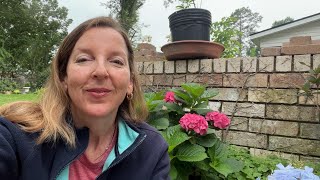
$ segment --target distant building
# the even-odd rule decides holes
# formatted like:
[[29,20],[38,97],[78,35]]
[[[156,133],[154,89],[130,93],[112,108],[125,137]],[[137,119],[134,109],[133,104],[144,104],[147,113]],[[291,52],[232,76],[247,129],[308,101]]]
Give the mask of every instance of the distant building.
[[282,25],[270,28],[250,35],[250,39],[258,46],[262,48],[269,47],[281,47],[285,42],[289,42],[289,41],[291,37],[302,36],[311,36],[312,41],[313,40],[320,40],[320,13],[319,13],[299,19]]

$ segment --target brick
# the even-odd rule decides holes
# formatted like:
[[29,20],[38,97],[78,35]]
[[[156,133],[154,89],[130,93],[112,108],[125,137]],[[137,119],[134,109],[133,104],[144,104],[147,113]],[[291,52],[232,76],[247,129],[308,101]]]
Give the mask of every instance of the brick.
[[[298,72],[305,71],[309,71],[311,66],[311,55],[295,55],[294,58],[294,71]],[[301,64],[302,63],[304,64]]]
[[176,73],[186,73],[187,71],[187,61],[185,60],[177,60],[176,62],[175,60],[176,69]]
[[234,130],[238,130],[247,131],[248,129],[248,125],[249,119],[244,117],[233,117],[233,119],[231,121],[230,129]]
[[274,68],[274,57],[261,57],[258,59],[259,63],[259,72],[273,72]]
[[245,72],[256,72],[257,70],[257,58],[255,57],[244,57],[242,58],[243,66],[242,71]]
[[320,44],[320,39],[316,40],[312,40],[311,44]]
[[303,156],[301,154],[300,159],[300,161],[306,161],[316,163],[320,163],[320,158],[318,157]]
[[144,73],[147,74],[152,74],[153,72],[153,62],[144,62]]
[[226,87],[267,87],[268,83],[268,74],[225,74],[223,80],[223,85]]
[[139,74],[142,73],[143,73],[143,62],[135,62],[135,66],[137,71]]
[[265,135],[253,133],[243,132],[229,131],[226,138],[229,143],[237,145],[253,147],[260,148],[267,148],[267,136]]
[[173,75],[173,85],[176,86],[180,86],[185,83],[186,83],[186,79],[185,75]]
[[165,64],[165,73],[170,74],[174,73],[174,69],[175,65],[174,67],[175,61],[166,61],[164,62]]
[[256,119],[250,118],[249,121],[249,131],[252,132],[256,132],[266,134],[276,135],[291,136],[297,136],[299,132],[299,126],[297,122],[293,122],[277,121],[262,119]]
[[150,56],[154,58],[156,55],[156,51],[149,49],[142,49],[136,52],[137,54],[135,55],[140,56],[146,56],[146,57]]
[[316,54],[318,55],[314,55],[313,58],[313,69],[315,69],[319,67],[320,69],[320,54]]
[[164,62],[162,61],[154,61],[154,73],[157,74],[162,74],[163,72],[164,64],[163,66]]
[[141,85],[150,86],[154,85],[153,84],[153,75],[140,75],[139,78]]
[[221,107],[221,102],[217,102],[209,101],[209,108],[213,110],[214,111],[220,111]]
[[320,44],[310,44],[308,45],[300,45],[284,47],[281,48],[281,54],[288,55],[305,54],[320,54]]
[[156,51],[156,47],[154,45],[147,43],[141,43],[137,45],[137,49],[139,50],[144,49],[153,50],[151,51]]
[[210,86],[222,86],[223,80],[223,75],[221,74],[195,74],[193,75],[186,75],[186,82],[191,83],[189,82],[198,83],[204,84]]
[[316,139],[320,140],[320,126],[319,122],[318,124],[313,124],[301,123],[300,132],[300,137],[312,139]]
[[154,86],[162,86],[160,85],[167,86],[172,86],[173,84],[173,75],[170,75],[165,74],[161,75],[154,75]]
[[226,72],[226,64],[227,60],[223,58],[219,58],[221,59],[214,59],[213,62],[213,69],[214,67],[213,71],[217,73],[221,73]]
[[[320,94],[316,94],[316,90],[312,90],[310,91],[314,94],[312,96],[300,95],[299,98],[299,104],[317,105],[320,105]],[[304,91],[300,90],[300,94],[303,94]]]
[[290,42],[284,42],[283,44],[282,42],[282,47],[285,47],[290,46]]
[[215,100],[232,101],[244,101],[246,98],[247,90],[242,89],[238,88],[215,88],[219,93],[219,94],[211,99]]
[[263,57],[270,56],[280,56],[281,52],[281,47],[269,47],[265,48],[262,48],[261,51],[261,56],[265,56]]
[[286,72],[291,71],[292,57],[290,56],[277,56],[276,59],[276,65],[275,70],[279,72]]
[[282,74],[270,74],[270,87],[277,88],[297,88],[301,87],[304,83],[305,81],[304,77],[305,75],[300,73],[296,73],[284,74],[280,73]]
[[250,88],[248,92],[248,101],[258,102],[275,103],[282,103],[291,104],[296,103],[298,99],[297,96],[298,91],[295,89],[274,89]]
[[311,36],[298,36],[294,37],[291,37],[290,40],[290,46],[297,45],[307,45],[312,43]]
[[317,111],[316,107],[301,106],[297,106],[277,105],[268,105],[267,103],[266,108],[266,117],[269,118],[287,120],[292,120],[304,122],[316,122],[319,120],[317,115]]
[[192,73],[196,73],[199,72],[199,60],[188,60],[188,72]]
[[213,59],[202,59],[204,60],[200,60],[200,73],[211,73],[213,69]]
[[[265,105],[263,104],[245,103],[239,103],[227,102],[223,102],[222,106],[222,110],[225,114],[230,115],[232,115],[233,112],[236,112],[233,114],[237,116],[254,117],[264,117],[265,115]],[[236,105],[237,103],[237,107]]]
[[280,158],[281,158],[294,161],[298,161],[299,159],[299,155],[295,155],[281,152],[273,151],[264,150],[262,149],[250,148],[250,153],[251,155],[261,157],[276,156]]
[[320,150],[319,152],[320,146],[320,141],[314,140],[309,140],[294,138],[281,137],[273,136],[269,136],[269,150],[276,150],[285,152],[301,154],[305,155],[309,155],[320,156]]
[[241,58],[231,58],[233,59],[228,59],[227,62],[227,72],[240,72],[241,70]]

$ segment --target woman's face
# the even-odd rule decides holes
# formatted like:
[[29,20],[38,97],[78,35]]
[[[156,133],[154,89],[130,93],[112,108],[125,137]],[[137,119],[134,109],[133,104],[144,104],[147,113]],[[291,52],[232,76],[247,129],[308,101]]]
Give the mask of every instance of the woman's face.
[[74,118],[85,118],[90,117],[105,118],[115,118],[119,107],[128,93],[132,93],[133,89],[133,85],[130,77],[130,73],[127,48],[124,40],[120,33],[111,28],[98,27],[87,30],[77,42],[68,61],[67,70],[67,75],[64,79],[63,83],[71,99],[71,108]]

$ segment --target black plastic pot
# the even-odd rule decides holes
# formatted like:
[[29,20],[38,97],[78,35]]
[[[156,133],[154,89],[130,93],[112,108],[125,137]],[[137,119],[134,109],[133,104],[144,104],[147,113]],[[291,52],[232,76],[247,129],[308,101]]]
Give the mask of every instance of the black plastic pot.
[[173,43],[174,41],[189,40],[199,40],[210,41],[210,33],[211,19],[211,15],[210,11],[204,9],[196,8],[192,8],[188,9],[185,9],[175,12],[169,16],[169,25]]

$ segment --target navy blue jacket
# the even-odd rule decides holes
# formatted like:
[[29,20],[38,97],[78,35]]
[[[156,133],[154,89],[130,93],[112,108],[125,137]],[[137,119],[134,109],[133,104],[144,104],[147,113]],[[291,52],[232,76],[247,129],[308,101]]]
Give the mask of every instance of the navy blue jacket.
[[[68,167],[71,162],[84,152],[87,146],[89,133],[87,128],[76,130],[77,140],[77,144],[76,148],[69,148],[64,142],[60,141],[55,144],[49,143],[45,143],[38,145],[34,142],[39,135],[36,133],[27,133],[23,131],[15,124],[9,121],[4,118],[0,117],[0,179],[4,180],[8,179],[13,180],[17,179],[30,180],[45,180],[58,179]],[[122,139],[120,133],[120,128],[118,142],[113,150],[115,157],[107,167],[104,167],[105,171],[96,178],[100,180],[105,179],[119,180],[128,179],[132,180],[151,179],[168,179],[170,166],[167,151],[167,144],[156,130],[145,123],[137,124],[132,124],[128,122],[124,122],[125,126],[134,132],[128,135],[132,136],[136,134],[134,141],[127,147],[123,149]]]

